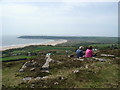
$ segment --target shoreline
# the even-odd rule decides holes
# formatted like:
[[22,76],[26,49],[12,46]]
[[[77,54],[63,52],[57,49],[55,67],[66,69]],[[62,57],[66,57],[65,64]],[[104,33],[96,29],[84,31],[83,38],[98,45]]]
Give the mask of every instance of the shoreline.
[[23,48],[27,46],[34,45],[50,45],[54,46],[58,44],[66,43],[68,41],[64,39],[60,39],[58,40],[51,41],[49,42],[40,43],[36,43],[24,44],[18,45],[4,46],[0,47],[0,51],[4,51],[5,50],[19,48]]

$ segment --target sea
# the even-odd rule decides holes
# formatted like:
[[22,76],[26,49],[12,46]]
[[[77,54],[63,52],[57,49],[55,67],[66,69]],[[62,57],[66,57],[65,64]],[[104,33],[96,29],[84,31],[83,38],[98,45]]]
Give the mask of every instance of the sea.
[[0,47],[2,44],[3,48],[5,45],[5,47],[10,46],[14,46],[27,44],[38,43],[42,43],[40,44],[53,41],[55,40],[47,39],[31,39],[17,38],[20,36],[14,36],[10,35],[12,36],[2,36],[2,41],[1,39],[2,43],[1,42]]

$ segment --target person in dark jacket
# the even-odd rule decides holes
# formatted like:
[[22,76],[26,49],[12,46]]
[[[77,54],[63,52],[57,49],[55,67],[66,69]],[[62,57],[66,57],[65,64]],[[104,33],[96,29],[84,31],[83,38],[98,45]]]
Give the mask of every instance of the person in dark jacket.
[[76,52],[77,58],[82,57],[83,57],[83,49],[82,51],[83,47],[84,46],[80,46],[79,49],[76,50]]

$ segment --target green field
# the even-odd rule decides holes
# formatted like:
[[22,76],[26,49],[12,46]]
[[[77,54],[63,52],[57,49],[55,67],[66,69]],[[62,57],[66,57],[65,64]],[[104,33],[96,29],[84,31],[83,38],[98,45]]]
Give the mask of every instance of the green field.
[[[38,56],[39,55],[38,51],[39,52],[47,50],[49,51],[50,50],[54,51],[52,50],[74,50],[74,47],[60,47],[46,46],[29,46],[31,47],[26,47],[21,50],[17,49],[13,50],[15,49],[11,50],[7,50],[2,52],[3,55],[1,56],[3,56],[2,61],[11,60],[20,59],[27,58],[27,59],[31,58],[35,58],[37,56],[35,55],[28,56],[28,54],[27,56],[28,52],[29,52],[34,54],[35,52]],[[21,55],[11,56],[14,54],[19,54],[19,53],[23,55]],[[63,54],[65,53],[64,51]]]
[[[26,58],[32,58],[33,57],[34,58],[37,54],[38,56],[40,52],[49,51],[51,50],[53,53],[57,53],[55,52],[53,51],[55,50],[62,51],[64,52],[58,53],[56,54],[65,54],[66,51],[64,50],[71,50],[69,51],[73,52],[81,45],[85,46],[87,49],[87,46],[93,46],[94,48],[101,49],[103,50],[108,48],[109,49],[110,48],[115,49],[113,48],[117,48],[117,44],[93,44],[89,43],[87,44],[75,44],[77,45],[66,47],[68,46],[31,46],[19,49],[15,49],[3,51],[2,53],[2,57],[1,57],[3,61],[8,60],[12,60]],[[35,55],[28,56],[28,54],[27,56],[28,52],[35,54]],[[12,56],[14,54],[19,54],[19,53],[22,55]],[[44,54],[46,54],[45,52]]]

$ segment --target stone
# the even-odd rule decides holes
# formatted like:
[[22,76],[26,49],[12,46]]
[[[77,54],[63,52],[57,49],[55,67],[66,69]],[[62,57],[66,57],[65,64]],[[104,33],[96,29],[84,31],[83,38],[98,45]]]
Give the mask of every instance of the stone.
[[73,73],[77,73],[81,71],[78,70],[74,70]]
[[45,76],[40,79],[48,79],[50,77],[47,76]]
[[46,72],[49,73],[49,63],[53,60],[51,59],[49,54],[47,54],[46,57],[46,61],[44,65],[42,67],[43,71],[42,69],[42,72]]
[[35,62],[33,59],[31,62]]
[[58,64],[62,64],[62,62],[58,61],[57,62]]
[[49,70],[49,67],[42,67],[42,70]]
[[49,72],[49,70],[42,70],[42,72],[50,73]]
[[98,58],[96,58],[94,57],[95,60],[100,61],[106,61],[106,59]]
[[115,57],[116,59],[120,59],[119,57]]
[[111,64],[110,61],[109,64]]
[[65,79],[63,77],[59,77],[60,81],[61,80]]
[[31,62],[27,62],[26,61],[25,66],[30,67],[32,66],[32,63]]
[[74,57],[74,55],[68,55],[69,58]]
[[35,68],[31,68],[30,71],[35,71]]
[[28,66],[23,65],[22,68],[23,69],[24,69]]
[[85,68],[88,69],[88,65],[85,65]]
[[105,54],[101,54],[101,56],[110,57],[114,57],[114,55]]
[[47,58],[45,63],[42,67],[42,68],[46,68],[47,67],[48,69],[49,65],[49,63],[53,60],[51,58]]
[[46,56],[46,58],[50,58],[51,53],[47,53]]
[[26,82],[32,80],[32,77],[27,77],[23,78],[23,81]]
[[33,62],[32,65],[34,66],[38,66],[38,63],[37,62]]
[[43,72],[49,73],[49,70],[47,70]]
[[24,70],[25,69],[20,69],[19,72],[23,72]]
[[84,59],[77,59],[80,61],[84,61]]
[[84,59],[80,58],[75,58],[74,60],[84,61]]
[[38,81],[41,80],[41,77],[36,77],[34,80]]
[[35,84],[33,84],[32,83],[31,88],[35,88]]
[[60,83],[56,82],[53,84],[57,85]]
[[105,61],[105,59],[100,59],[102,58],[98,59],[100,61]]

